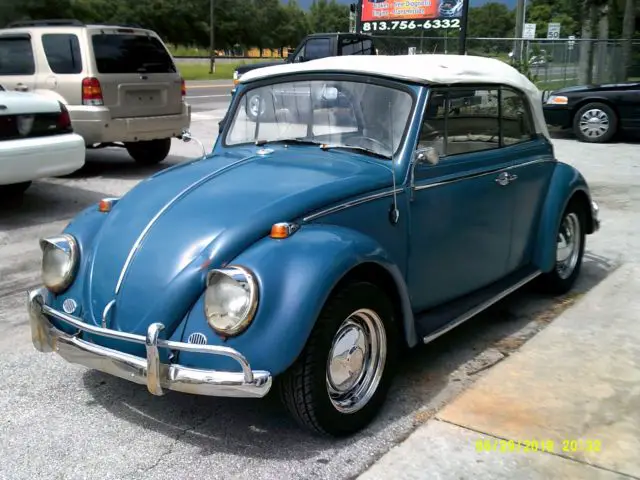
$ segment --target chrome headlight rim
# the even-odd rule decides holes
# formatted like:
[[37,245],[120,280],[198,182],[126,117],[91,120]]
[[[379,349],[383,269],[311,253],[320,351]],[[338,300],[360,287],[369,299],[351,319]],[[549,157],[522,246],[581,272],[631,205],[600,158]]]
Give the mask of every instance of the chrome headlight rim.
[[[259,299],[259,289],[255,274],[251,270],[246,267],[238,265],[231,265],[226,267],[212,270],[208,272],[206,279],[204,306],[204,313],[206,321],[210,328],[217,334],[224,337],[234,337],[244,332],[254,320],[257,311]],[[223,275],[245,285],[248,293],[248,299],[249,307],[245,315],[236,325],[231,328],[223,329],[215,326],[210,320],[207,310],[206,290],[209,289],[213,279],[218,275]]]
[[[79,247],[76,238],[70,234],[61,234],[59,235],[42,238],[39,242],[40,247],[43,254],[42,260],[43,264],[41,273],[43,282],[46,288],[53,293],[58,294],[62,293],[68,289],[75,278],[79,262]],[[54,285],[46,283],[44,279],[44,268],[45,252],[47,247],[51,247],[62,251],[68,255],[69,266],[61,281]],[[67,246],[68,250],[61,247],[61,245]]]

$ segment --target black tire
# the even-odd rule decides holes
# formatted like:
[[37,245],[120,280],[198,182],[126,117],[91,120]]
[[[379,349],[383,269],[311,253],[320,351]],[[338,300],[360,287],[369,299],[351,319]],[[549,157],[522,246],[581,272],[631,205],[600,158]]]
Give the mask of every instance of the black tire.
[[[350,435],[366,427],[378,413],[384,402],[395,372],[398,347],[398,330],[393,307],[386,294],[379,288],[370,282],[356,282],[347,285],[328,299],[315,325],[304,349],[296,361],[279,379],[279,390],[282,401],[296,421],[302,426],[316,433],[337,437]],[[347,413],[339,411],[330,398],[328,382],[328,357],[331,351],[334,338],[345,321],[360,309],[367,309],[376,313],[386,335],[386,357],[379,382],[368,400],[356,411]],[[350,354],[361,351],[351,348]],[[355,384],[368,377],[364,375]]]
[[[599,102],[591,102],[580,107],[573,117],[573,131],[579,141],[590,143],[605,143],[611,140],[616,133],[618,128],[618,117],[614,110],[606,104]],[[581,123],[583,115],[587,115],[599,119],[602,125],[602,121],[606,121],[608,125],[606,131],[600,132],[600,130],[592,130],[592,134],[581,131]]]
[[0,185],[0,196],[4,198],[14,199],[19,197],[23,195],[27,189],[32,185],[32,181],[28,181],[19,183],[6,185]]
[[557,235],[557,242],[560,243],[566,220],[573,217],[576,220],[579,227],[579,234],[576,236],[579,243],[574,265],[569,275],[561,267],[562,263],[557,261],[552,270],[539,276],[537,280],[538,289],[546,293],[561,295],[568,292],[572,288],[580,273],[584,253],[586,236],[586,213],[580,203],[572,200],[565,210],[562,217]]
[[159,163],[166,159],[171,149],[171,138],[161,139],[126,143],[125,146],[130,156],[138,163],[142,165],[154,165]]

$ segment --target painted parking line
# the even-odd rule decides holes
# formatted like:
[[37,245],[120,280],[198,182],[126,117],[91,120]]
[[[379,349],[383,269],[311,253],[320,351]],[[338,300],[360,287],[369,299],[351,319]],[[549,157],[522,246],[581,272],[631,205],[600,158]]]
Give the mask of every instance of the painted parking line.
[[187,83],[187,90],[191,89],[218,88],[233,88],[234,84],[218,84],[188,85]]

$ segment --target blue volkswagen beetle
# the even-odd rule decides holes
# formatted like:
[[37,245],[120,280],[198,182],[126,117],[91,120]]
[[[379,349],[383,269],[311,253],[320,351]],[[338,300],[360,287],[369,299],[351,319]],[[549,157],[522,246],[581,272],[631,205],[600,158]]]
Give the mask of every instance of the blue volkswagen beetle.
[[[241,80],[212,152],[163,171],[143,181],[121,198],[107,198],[80,213],[59,235],[41,239],[43,287],[29,292],[28,304],[33,343],[40,352],[54,351],[67,360],[146,386],[156,396],[170,390],[210,396],[262,397],[274,389],[300,424],[322,434],[343,437],[367,426],[382,406],[403,348],[430,342],[530,281],[555,294],[570,290],[580,271],[586,236],[599,229],[598,210],[583,176],[574,168],[557,160],[544,121],[539,90],[522,75],[502,61],[469,56],[333,57],[306,63],[268,67],[247,73]],[[247,117],[247,98],[257,92],[266,104],[262,118]]]

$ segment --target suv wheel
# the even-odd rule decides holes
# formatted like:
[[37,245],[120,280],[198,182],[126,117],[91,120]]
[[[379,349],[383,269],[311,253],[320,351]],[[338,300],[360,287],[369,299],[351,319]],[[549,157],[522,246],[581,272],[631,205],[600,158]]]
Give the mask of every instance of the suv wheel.
[[168,156],[171,146],[171,137],[163,139],[125,143],[125,146],[130,156],[138,163],[144,165],[153,165],[162,162]]

